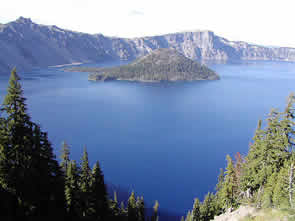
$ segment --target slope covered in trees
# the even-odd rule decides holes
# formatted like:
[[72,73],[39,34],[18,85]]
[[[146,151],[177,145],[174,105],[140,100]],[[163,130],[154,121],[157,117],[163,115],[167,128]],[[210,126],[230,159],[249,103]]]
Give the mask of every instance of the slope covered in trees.
[[74,71],[79,71],[94,72],[89,75],[88,79],[96,81],[119,80],[142,81],[183,81],[206,80],[216,80],[220,78],[215,72],[204,65],[199,64],[199,63],[188,58],[181,54],[175,49],[164,49],[158,49],[151,52],[151,54],[141,57],[129,64],[111,68],[96,68],[78,67],[74,67],[67,70]]
[[222,168],[219,176],[215,194],[209,193],[201,204],[197,198],[193,207],[186,217],[186,221],[199,220],[209,220],[227,211],[232,211],[236,209],[241,205],[249,205],[257,208],[294,209],[295,201],[295,194],[294,189],[295,179],[294,175],[295,165],[294,139],[295,131],[295,111],[294,106],[295,98],[292,93],[288,99],[287,105],[284,111],[271,110],[266,122],[266,126],[262,129],[262,121],[257,122],[259,123],[247,156],[243,157],[237,152],[234,161],[230,156],[226,156],[227,166],[224,171]]
[[[33,122],[27,112],[26,100],[23,95],[23,91],[19,81],[20,79],[13,69],[9,82],[8,92],[1,107],[0,128],[0,200],[1,220],[97,220],[101,221],[108,220],[141,221],[145,220],[145,207],[143,197],[136,197],[133,191],[127,203],[121,201],[121,208],[115,196],[112,201],[108,196],[103,174],[98,160],[92,169],[89,167],[88,154],[85,147],[84,150],[81,163],[71,160],[69,146],[63,142],[61,159],[60,164],[56,159],[50,142],[47,137],[47,133],[42,131],[39,125]],[[151,219],[157,216],[157,209]]]

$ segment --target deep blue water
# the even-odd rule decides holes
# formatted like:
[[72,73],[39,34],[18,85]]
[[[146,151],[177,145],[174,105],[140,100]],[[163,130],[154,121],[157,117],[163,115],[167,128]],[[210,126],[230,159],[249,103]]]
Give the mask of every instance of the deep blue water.
[[[58,155],[61,143],[64,139],[71,145],[72,159],[79,160],[82,153],[83,145],[87,146],[91,163],[98,159],[101,164],[107,181],[122,186],[129,190],[134,189],[138,194],[142,194],[147,202],[151,203],[155,200],[159,200],[161,209],[168,208],[172,211],[183,213],[192,207],[194,197],[202,198],[209,191],[213,191],[220,168],[225,166],[225,160],[226,154],[247,153],[248,147],[259,119],[265,119],[269,111],[273,107],[283,108],[287,97],[291,91],[295,91],[295,64],[284,62],[250,62],[239,64],[213,64],[209,65],[222,77],[220,81],[205,81],[185,83],[161,83],[153,84],[147,83],[115,82],[97,83],[87,81],[87,74],[62,72],[55,68],[43,69],[36,69],[31,72],[21,74],[30,114],[36,122],[40,123],[43,129],[49,132],[49,136]],[[0,100],[5,94],[8,76],[0,76]]]

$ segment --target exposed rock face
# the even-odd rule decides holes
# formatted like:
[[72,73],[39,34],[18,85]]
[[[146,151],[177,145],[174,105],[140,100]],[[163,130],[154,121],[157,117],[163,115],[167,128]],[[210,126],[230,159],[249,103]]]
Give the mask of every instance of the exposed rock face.
[[43,67],[75,62],[96,62],[111,59],[133,59],[149,53],[153,50],[159,48],[174,48],[189,58],[199,60],[203,59],[208,60],[272,60],[295,61],[295,48],[271,48],[253,45],[243,42],[237,42],[229,41],[221,37],[217,36],[211,31],[202,31],[178,33],[158,36],[128,39],[124,38],[120,38],[106,37],[100,34],[93,35],[61,29],[55,26],[47,26],[35,24],[29,19],[21,17],[17,20],[4,25],[0,25],[0,73],[8,73],[12,67],[16,66],[19,71],[29,70],[34,67]]

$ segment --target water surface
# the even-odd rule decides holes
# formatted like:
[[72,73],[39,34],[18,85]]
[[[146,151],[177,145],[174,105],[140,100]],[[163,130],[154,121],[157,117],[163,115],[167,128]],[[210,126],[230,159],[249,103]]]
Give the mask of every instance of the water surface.
[[[146,201],[151,203],[155,200],[159,200],[161,209],[166,208],[172,211],[183,213],[192,208],[193,200],[196,196],[202,198],[209,191],[213,191],[220,168],[225,166],[225,158],[226,154],[234,155],[237,151],[245,155],[259,119],[265,119],[269,111],[273,107],[283,108],[288,94],[294,90],[295,80],[295,64],[284,62],[247,62],[232,64],[209,64],[222,78],[218,81],[210,81],[167,83],[101,82],[88,82],[86,73],[72,73],[60,71],[56,68],[36,69],[30,72],[21,74],[30,114],[36,122],[40,123],[43,129],[49,132],[49,136],[58,155],[61,143],[64,139],[71,145],[72,159],[79,160],[82,152],[83,146],[87,146],[91,163],[98,159],[102,166],[106,180],[130,190],[134,189],[138,194],[143,194]],[[8,76],[0,76],[0,95],[2,100],[5,93],[8,80]],[[115,65],[111,63],[94,65]]]

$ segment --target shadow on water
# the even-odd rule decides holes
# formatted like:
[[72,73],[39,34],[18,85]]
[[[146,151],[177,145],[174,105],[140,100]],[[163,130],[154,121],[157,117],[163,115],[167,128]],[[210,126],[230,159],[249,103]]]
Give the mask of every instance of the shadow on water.
[[[107,186],[109,194],[109,197],[110,195],[113,200],[114,196],[114,191],[115,193],[116,191],[119,207],[121,202],[125,202],[124,203],[125,208],[127,206],[127,202],[130,195],[133,190],[127,190],[127,188],[122,187],[119,185],[113,185],[115,184],[108,183]],[[182,216],[186,215],[184,214],[176,213],[171,210],[170,211],[161,208],[161,202],[159,202],[160,207],[159,210],[159,220],[164,221],[180,221]],[[145,202],[146,212],[145,210],[146,214],[145,215],[150,217],[153,213],[153,205],[148,204],[150,203]]]

